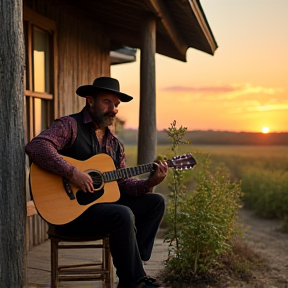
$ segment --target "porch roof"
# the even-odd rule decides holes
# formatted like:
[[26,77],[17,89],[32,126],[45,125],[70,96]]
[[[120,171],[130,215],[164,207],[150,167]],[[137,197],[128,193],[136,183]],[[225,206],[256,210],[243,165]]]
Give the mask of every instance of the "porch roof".
[[103,28],[110,38],[112,44],[111,51],[123,45],[141,49],[141,18],[144,13],[151,13],[157,17],[156,39],[156,52],[169,57],[183,61],[186,61],[186,50],[190,47],[204,52],[213,55],[218,46],[215,40],[199,0],[144,0],[140,1],[130,0],[107,0],[103,1],[87,0],[74,0],[68,1],[70,5],[77,6],[77,10],[82,12],[91,19],[94,19],[103,26]]

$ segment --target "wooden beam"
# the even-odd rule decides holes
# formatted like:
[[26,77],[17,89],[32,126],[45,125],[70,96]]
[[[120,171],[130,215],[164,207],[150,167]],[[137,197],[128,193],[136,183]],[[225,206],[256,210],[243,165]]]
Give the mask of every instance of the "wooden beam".
[[27,90],[25,90],[25,95],[28,96],[42,99],[51,100],[53,99],[53,95],[45,92],[39,92]]
[[156,120],[156,102],[155,67],[156,39],[156,17],[152,14],[143,14],[142,25],[141,42],[142,42],[141,46],[140,79],[140,103],[138,147],[138,164],[152,163],[155,158],[157,139]]
[[217,45],[213,36],[210,30],[209,26],[207,26],[207,22],[205,18],[202,10],[199,6],[196,0],[188,0],[188,1],[193,12],[205,37],[211,48],[211,53],[213,56],[216,49],[217,49]]
[[166,1],[158,0],[149,0],[151,4],[155,10],[163,25],[171,39],[175,46],[183,56],[186,60],[186,52],[188,48],[188,45],[187,45],[178,31],[170,14],[164,3]]
[[25,6],[23,6],[23,19],[33,23],[37,23],[37,26],[43,28],[43,29],[52,31],[56,30],[56,23],[52,20],[39,14],[34,11],[30,9]]

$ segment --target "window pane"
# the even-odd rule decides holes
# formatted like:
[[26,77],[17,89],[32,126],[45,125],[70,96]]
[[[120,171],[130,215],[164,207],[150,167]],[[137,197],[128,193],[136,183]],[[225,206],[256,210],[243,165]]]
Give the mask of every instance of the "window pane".
[[38,98],[34,98],[34,130],[35,136],[48,127],[48,113],[49,109],[47,100],[40,99]]
[[49,34],[45,31],[38,28],[34,27],[33,32],[33,72],[34,78],[33,76],[34,84],[34,91],[39,92],[45,92],[50,93],[50,80],[49,61],[50,57],[49,48]]

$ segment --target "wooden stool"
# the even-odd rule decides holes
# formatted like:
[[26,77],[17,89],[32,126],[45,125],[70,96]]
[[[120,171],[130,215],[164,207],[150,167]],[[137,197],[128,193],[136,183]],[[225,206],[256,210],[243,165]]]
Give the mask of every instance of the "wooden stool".
[[[80,237],[65,237],[52,235],[48,232],[49,237],[51,241],[51,288],[57,288],[59,281],[102,281],[103,287],[108,288],[113,288],[113,266],[110,252],[109,241],[109,237],[107,236],[99,238],[99,237],[86,236]],[[62,265],[59,265],[58,260],[58,249],[86,249],[90,248],[102,249],[102,258],[99,262],[90,263]],[[91,243],[92,240],[95,243]],[[88,243],[82,243],[84,242],[90,242]]]

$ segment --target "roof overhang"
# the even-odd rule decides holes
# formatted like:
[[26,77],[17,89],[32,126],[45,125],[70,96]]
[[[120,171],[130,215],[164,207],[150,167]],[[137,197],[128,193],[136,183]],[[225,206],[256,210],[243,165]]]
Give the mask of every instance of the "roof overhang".
[[193,48],[204,52],[213,55],[217,48],[217,44],[210,28],[199,0],[136,0],[107,0],[103,1],[87,0],[69,0],[70,5],[77,6],[77,11],[81,11],[91,19],[95,19],[103,28],[111,40],[111,50],[123,46],[127,46],[141,49],[141,40],[142,18],[145,13],[154,14],[157,20],[156,31],[156,52],[166,56],[186,62],[186,53],[188,48]]
[[173,1],[149,0],[159,18],[163,30],[163,34],[167,35],[173,43],[176,49],[172,49],[164,43],[159,43],[157,51],[159,53],[179,60],[186,61],[186,52],[189,47],[214,55],[215,50],[217,49],[217,45],[203,10],[201,6],[200,1],[194,0]]

